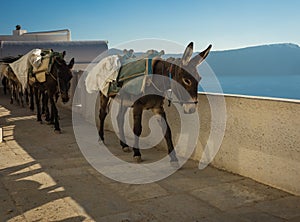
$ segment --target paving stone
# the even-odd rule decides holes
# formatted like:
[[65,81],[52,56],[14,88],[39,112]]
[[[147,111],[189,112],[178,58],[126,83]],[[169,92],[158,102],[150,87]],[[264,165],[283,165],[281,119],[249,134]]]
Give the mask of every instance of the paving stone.
[[236,208],[227,212],[231,214],[237,215],[244,220],[250,222],[271,221],[274,222],[281,222],[285,221],[285,220],[276,216],[266,213],[254,208],[255,207],[242,207],[240,208]]
[[85,209],[86,213],[92,217],[100,217],[115,213],[122,212],[130,210],[130,206],[127,200],[121,197],[121,195],[117,192],[113,192],[103,184],[99,181],[95,179],[92,175],[74,175],[72,176],[64,176],[59,178],[58,182],[65,190],[66,197],[70,197],[80,206]]
[[[57,199],[50,202],[48,202],[35,208],[30,209],[25,212],[24,213],[25,218],[29,221],[59,221],[67,219],[71,217],[71,218],[75,218],[79,216],[63,199]],[[45,218],[45,215],[47,215],[47,218]]]
[[[272,197],[272,194],[276,194],[275,189],[269,189],[263,185],[249,182],[245,179],[247,181],[241,180],[243,181],[236,181],[229,183],[223,183],[216,186],[207,187],[192,191],[191,194],[200,199],[206,201],[216,207],[222,210],[227,210],[238,207],[250,205],[255,203],[274,198],[279,198],[282,192],[278,192],[280,193]],[[249,183],[253,184],[250,187]]]
[[0,221],[6,221],[19,215],[20,213],[18,210],[9,193],[4,187],[3,189],[3,184],[0,189]]
[[205,218],[215,214],[219,214],[220,212],[219,210],[204,202],[196,199],[186,194],[182,194],[178,195],[174,195],[146,200],[135,202],[134,204],[136,207],[136,212],[140,212],[139,209],[143,212],[147,212],[153,214],[158,221],[201,221]]
[[18,215],[16,216],[11,218],[6,221],[8,222],[23,222],[27,221],[24,215]]
[[107,184],[108,187],[117,192],[122,196],[126,198],[129,201],[145,200],[147,199],[156,198],[168,195],[169,193],[164,189],[162,187],[155,183],[137,185],[131,184],[127,184],[116,182],[117,183],[113,183]]
[[182,175],[178,173],[176,173],[158,182],[156,182],[170,193],[174,194],[184,193],[187,191],[196,190],[194,189],[199,189],[199,187],[206,187],[210,185],[211,184],[207,183],[207,179],[205,182],[201,182],[201,180],[197,180],[192,178],[186,177],[182,177]]
[[289,197],[280,198],[280,199],[262,202],[255,205],[255,208],[273,215],[286,219],[291,219],[296,217],[300,217],[300,197],[294,196],[287,196]]
[[232,174],[225,171],[220,170],[210,166],[208,166],[204,169],[202,170],[198,169],[198,164],[196,164],[195,163],[190,165],[195,165],[195,167],[190,167],[184,165],[183,168],[178,171],[181,174],[186,177],[196,178],[199,179],[199,178],[204,179],[214,177],[220,182],[227,182],[239,180],[245,179],[244,178],[238,175]]
[[126,212],[110,215],[103,217],[99,218],[95,218],[96,221],[103,222],[118,222],[116,221],[125,222],[153,222],[158,221],[155,217],[154,215],[151,215],[140,212],[142,211],[133,210],[131,211]]
[[289,222],[299,222],[300,220],[300,216],[295,216],[297,217],[294,217],[285,221]]

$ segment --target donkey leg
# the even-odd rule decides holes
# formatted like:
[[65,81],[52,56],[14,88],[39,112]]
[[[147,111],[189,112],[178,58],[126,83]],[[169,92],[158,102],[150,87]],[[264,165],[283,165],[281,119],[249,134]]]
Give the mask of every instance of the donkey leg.
[[35,101],[37,109],[37,121],[41,122],[42,124],[41,114],[40,99],[40,90],[36,89],[34,90],[35,96]]
[[24,108],[25,107],[24,104],[24,95],[23,90],[21,85],[22,84],[18,85],[18,94],[21,102],[21,106]]
[[43,103],[43,107],[45,116],[45,119],[48,123],[50,120],[50,114],[48,104],[49,96],[48,98],[48,94],[49,93],[45,92],[43,94],[43,100],[42,98]]
[[61,132],[59,124],[58,115],[58,111],[55,103],[54,96],[55,95],[49,95],[50,99],[51,106],[51,110],[54,112],[52,114],[54,118],[54,131],[58,133],[60,133]]
[[165,134],[164,136],[168,147],[168,153],[170,157],[170,161],[173,162],[178,162],[178,160],[176,156],[176,152],[175,152],[172,140],[172,136],[170,127],[167,121],[166,115],[163,107],[161,105],[161,107],[153,109],[152,111],[156,114],[157,114],[161,117],[161,121],[159,121],[159,123],[162,127],[162,120],[164,120],[166,125],[166,129]]
[[122,146],[122,150],[125,152],[129,152],[131,151],[129,147],[126,143],[126,141],[124,133],[124,117],[127,110],[127,107],[125,107],[121,105],[117,116],[117,120],[119,132],[120,145]]
[[109,99],[109,98],[104,95],[100,92],[100,108],[99,113],[100,125],[98,135],[99,133],[99,142],[100,140],[104,142],[104,122],[107,115],[107,106]]
[[14,99],[15,91],[14,86],[12,83],[10,87],[11,89],[11,94],[10,92],[11,95],[10,104],[13,104],[14,103]]
[[4,94],[5,96],[7,93],[7,78],[4,76],[3,75],[2,82]]
[[25,94],[24,93],[26,105],[28,106],[29,104],[29,97],[28,88],[26,88],[24,92]]
[[34,111],[34,90],[33,86],[29,86],[29,90],[30,102],[30,110],[33,111]]
[[16,100],[18,105],[21,105],[20,94],[19,93],[19,89],[17,83],[14,85],[14,89],[15,93],[14,95],[15,99]]
[[139,136],[141,135],[142,129],[142,123],[141,125],[142,118],[143,106],[141,105],[137,105],[135,104],[133,108],[133,111],[134,125],[133,129],[135,136],[134,149],[133,147],[134,154],[133,156],[136,162],[138,163],[142,161],[141,155],[140,151],[138,147],[139,147]]

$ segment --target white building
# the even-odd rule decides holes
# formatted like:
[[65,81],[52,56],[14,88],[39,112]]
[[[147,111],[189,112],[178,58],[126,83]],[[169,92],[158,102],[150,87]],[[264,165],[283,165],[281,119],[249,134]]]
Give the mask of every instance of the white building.
[[50,31],[34,32],[27,32],[27,30],[18,29],[12,31],[12,35],[0,35],[0,41],[71,41],[71,33],[69,29],[57,30]]
[[84,70],[90,62],[91,62],[99,55],[108,49],[108,42],[103,40],[85,41],[71,41],[71,32],[67,29],[50,31],[36,32],[27,32],[27,30],[22,30],[19,25],[16,30],[13,30],[13,35],[0,35],[0,59],[4,57],[10,56],[14,56],[23,55],[35,48],[50,49],[61,52],[66,50],[66,61],[68,61],[74,57],[75,59],[75,63],[74,70]]

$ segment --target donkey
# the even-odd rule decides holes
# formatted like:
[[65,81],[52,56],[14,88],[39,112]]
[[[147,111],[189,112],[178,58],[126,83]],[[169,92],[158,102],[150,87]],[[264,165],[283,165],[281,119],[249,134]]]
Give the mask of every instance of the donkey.
[[[14,73],[9,64],[19,59],[22,56],[17,56],[19,57],[5,57],[0,60],[1,63],[0,68],[1,73],[3,76],[2,80],[2,84],[4,88],[4,94],[8,93],[7,92],[7,89],[9,89],[11,96],[10,103],[13,104],[15,99],[19,105],[21,104],[23,108],[24,106],[24,102],[22,86],[17,77]],[[27,99],[26,102],[28,102]]]
[[[193,113],[196,111],[198,100],[197,101],[198,85],[201,78],[196,67],[201,64],[208,55],[212,46],[210,45],[202,52],[192,58],[193,48],[193,41],[186,48],[182,58],[177,63],[173,63],[171,58],[167,60],[157,59],[153,59],[152,66],[153,74],[164,76],[172,79],[182,86],[180,89],[171,81],[167,83],[163,81],[152,79],[152,84],[146,87],[149,92],[161,91],[159,92],[166,91],[171,88],[174,92],[177,98],[181,98],[179,102],[182,106],[186,114]],[[168,122],[167,124],[166,114],[164,108],[164,96],[152,94],[149,94],[136,99],[131,106],[133,109],[133,131],[136,136],[133,149],[133,154],[134,160],[138,163],[142,161],[141,154],[138,147],[139,141],[139,137],[142,131],[142,125],[141,123],[143,110],[147,109],[151,109],[154,114],[158,114],[166,123],[165,139],[168,147],[168,152],[171,163],[177,163],[178,161],[173,145],[171,132]],[[114,98],[116,96],[105,96],[100,91],[100,109],[99,116],[100,120],[99,139],[104,142],[104,121],[107,114],[107,107],[110,98]],[[125,141],[124,130],[124,116],[126,111],[129,107],[123,104],[121,99],[121,104],[120,109],[117,115],[117,119],[119,131],[120,143],[124,152],[129,152],[130,150]],[[188,98],[181,93],[182,89],[186,90],[189,94]]]
[[[43,122],[41,117],[42,113],[40,100],[42,100],[43,107],[46,117],[46,121],[50,121],[50,124],[54,124],[54,131],[59,134],[61,131],[59,124],[58,115],[58,111],[56,105],[58,94],[60,94],[63,103],[67,103],[70,99],[69,95],[70,83],[72,76],[71,68],[72,69],[74,65],[74,58],[72,58],[68,65],[64,59],[66,52],[60,53],[53,52],[52,64],[51,65],[50,72],[46,74],[46,81],[42,83],[28,81],[30,91],[35,93],[34,94],[37,112],[37,121]],[[50,100],[51,108],[51,113],[49,112],[48,107],[48,99]],[[31,93],[31,101],[33,101],[33,93]],[[29,106],[33,107],[33,103]]]

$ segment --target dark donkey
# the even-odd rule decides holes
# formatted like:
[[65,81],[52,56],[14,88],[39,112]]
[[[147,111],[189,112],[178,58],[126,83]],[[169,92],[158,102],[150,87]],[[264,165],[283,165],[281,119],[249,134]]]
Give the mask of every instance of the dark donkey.
[[[0,60],[0,67],[1,65],[0,75],[3,75],[2,80],[3,89],[5,94],[7,93],[7,89],[9,89],[11,96],[11,98],[10,103],[13,104],[15,99],[20,106],[21,103],[22,107],[24,107],[24,103],[22,86],[17,77],[14,73],[9,64],[14,62],[20,58],[21,58],[21,55],[17,57],[5,57]],[[27,91],[24,92],[27,93]]]
[[[157,91],[164,92],[171,88],[176,96],[180,100],[176,102],[182,104],[185,113],[192,113],[196,111],[197,103],[198,85],[201,78],[197,70],[197,66],[207,57],[211,48],[210,44],[207,49],[192,58],[193,48],[193,43],[191,42],[186,48],[182,58],[174,63],[171,58],[167,60],[157,59],[152,60],[152,69],[154,74],[167,77],[163,79],[171,79],[175,80],[166,82],[153,78],[152,80],[152,84],[146,87],[148,92],[153,92]],[[173,145],[171,131],[166,119],[166,115],[163,107],[164,101],[164,96],[151,93],[137,99],[137,100],[133,102],[133,117],[134,123],[133,130],[135,135],[136,135],[133,149],[134,153],[133,155],[136,162],[142,162],[140,151],[138,147],[139,141],[139,137],[142,131],[142,126],[141,124],[143,109],[151,109],[156,114],[165,120],[166,125],[165,138],[168,148],[168,153],[171,159],[171,162],[177,162],[178,160]],[[123,151],[128,152],[130,147],[125,143],[124,129],[124,115],[128,107],[122,103],[122,98],[121,101],[121,106],[117,118],[120,141]],[[99,136],[102,141],[104,141],[104,121],[107,114],[107,107],[109,99],[100,92],[100,123]],[[184,88],[189,94],[188,98],[182,94]],[[182,87],[176,87],[179,83]]]
[[[74,58],[72,58],[69,64],[66,64],[66,61],[64,60],[65,52],[62,53],[52,52],[52,62],[50,72],[46,74],[46,81],[42,83],[36,82],[38,81],[33,82],[33,83],[29,81],[29,85],[31,89],[30,91],[34,93],[36,105],[37,113],[37,121],[42,121],[41,114],[42,114],[40,102],[42,98],[42,103],[45,110],[44,110],[46,117],[46,121],[48,121],[52,124],[54,124],[55,132],[60,132],[60,128],[58,118],[58,111],[56,105],[57,95],[60,94],[63,103],[69,102],[69,97],[70,81],[72,77],[71,69],[73,68],[74,62]],[[49,114],[48,105],[48,99],[50,99],[51,108],[51,112]],[[30,106],[33,110],[33,93],[31,93],[31,104]]]

